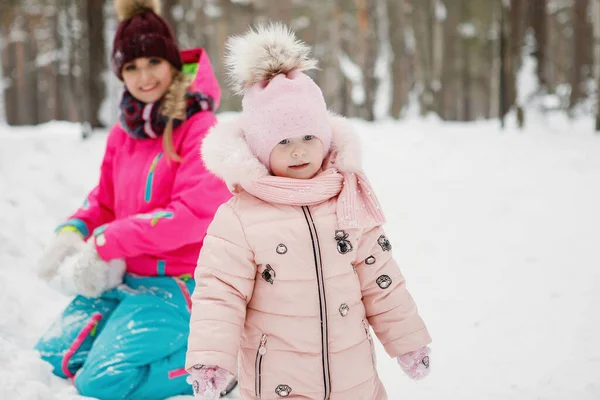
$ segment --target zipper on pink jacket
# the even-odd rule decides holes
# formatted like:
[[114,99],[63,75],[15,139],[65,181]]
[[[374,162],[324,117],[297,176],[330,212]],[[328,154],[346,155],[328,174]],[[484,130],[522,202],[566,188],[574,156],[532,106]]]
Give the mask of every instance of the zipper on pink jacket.
[[261,365],[263,356],[265,355],[267,351],[266,347],[267,335],[263,334],[261,338],[260,346],[257,351],[256,361],[255,368],[255,391],[256,399],[259,400],[261,399],[261,369],[262,369]]
[[324,282],[322,263],[319,240],[313,218],[308,207],[303,205],[302,208],[310,233],[312,241],[319,294],[321,326],[322,348],[322,355],[323,375],[325,391],[324,400],[328,400],[330,396],[331,390],[328,339],[328,332],[327,311]]
[[373,367],[376,369],[377,364],[376,359],[374,344],[369,325],[366,320],[363,319],[362,322],[369,342],[372,361],[373,363]]

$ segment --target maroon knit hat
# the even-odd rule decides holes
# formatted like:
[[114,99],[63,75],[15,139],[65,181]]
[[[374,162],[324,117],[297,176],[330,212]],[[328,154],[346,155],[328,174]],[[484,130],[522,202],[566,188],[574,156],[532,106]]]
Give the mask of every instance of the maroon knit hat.
[[139,57],[159,57],[167,60],[178,70],[182,70],[182,62],[179,50],[172,29],[164,19],[159,15],[160,5],[160,0],[115,0],[115,6],[118,16],[121,21],[117,29],[113,44],[112,59],[112,68],[118,78],[122,80],[122,69],[123,65]]

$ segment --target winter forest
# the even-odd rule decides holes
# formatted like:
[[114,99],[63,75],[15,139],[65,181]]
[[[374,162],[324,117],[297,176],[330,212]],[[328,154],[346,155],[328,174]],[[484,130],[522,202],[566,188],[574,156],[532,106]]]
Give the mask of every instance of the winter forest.
[[[313,76],[323,89],[330,109],[348,116],[374,120],[390,117],[399,120],[413,107],[421,115],[432,113],[447,121],[466,121],[499,118],[513,110],[521,125],[527,122],[526,110],[532,105],[544,112],[559,111],[570,116],[595,114],[596,83],[600,78],[600,39],[592,39],[600,36],[600,3],[594,0],[210,0],[165,0],[162,11],[175,28],[181,48],[204,47],[217,67],[218,80],[226,82],[221,63],[225,40],[229,35],[243,33],[250,24],[270,20],[281,20],[291,25],[305,41],[314,46],[315,55],[320,61],[320,70]],[[31,125],[53,120],[88,122],[94,127],[103,127],[113,122],[121,87],[112,74],[107,72],[112,38],[116,23],[112,0],[1,0],[0,45],[2,60],[4,119],[11,125]],[[535,60],[536,89],[528,93],[519,93],[518,72],[527,58]],[[239,99],[225,94],[220,111],[239,109]]]

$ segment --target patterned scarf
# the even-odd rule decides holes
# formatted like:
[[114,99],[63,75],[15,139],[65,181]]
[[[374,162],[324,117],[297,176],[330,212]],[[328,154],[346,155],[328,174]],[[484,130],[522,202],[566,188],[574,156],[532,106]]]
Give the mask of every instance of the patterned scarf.
[[[132,137],[138,139],[151,139],[156,138],[162,135],[169,118],[160,113],[161,108],[164,98],[154,103],[144,103],[132,96],[128,90],[125,90],[120,105],[121,114],[120,119],[121,127]],[[188,92],[186,95],[186,118],[188,119],[198,112],[205,111],[211,111],[214,107],[214,100],[211,96],[198,92]],[[181,125],[183,121],[174,118],[173,123],[174,129]]]
[[241,184],[242,188],[254,196],[267,202],[298,206],[305,206],[318,204],[337,196],[337,218],[340,229],[363,228],[380,225],[386,222],[379,203],[368,180],[363,172],[349,173],[340,173],[334,168],[330,168],[309,179],[298,179],[266,176],[250,182]]

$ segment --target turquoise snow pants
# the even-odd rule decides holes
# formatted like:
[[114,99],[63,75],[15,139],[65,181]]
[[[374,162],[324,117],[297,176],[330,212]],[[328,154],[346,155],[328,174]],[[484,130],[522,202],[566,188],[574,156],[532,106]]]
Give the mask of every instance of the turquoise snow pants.
[[192,387],[185,382],[187,374],[184,369],[189,324],[191,300],[190,295],[195,285],[193,279],[184,280],[173,277],[137,277],[126,275],[125,286],[106,292],[99,298],[76,297],[39,341],[36,346],[42,357],[54,367],[53,374],[65,378],[71,378],[80,394],[105,400],[118,399],[162,399],[172,396],[192,393]]

